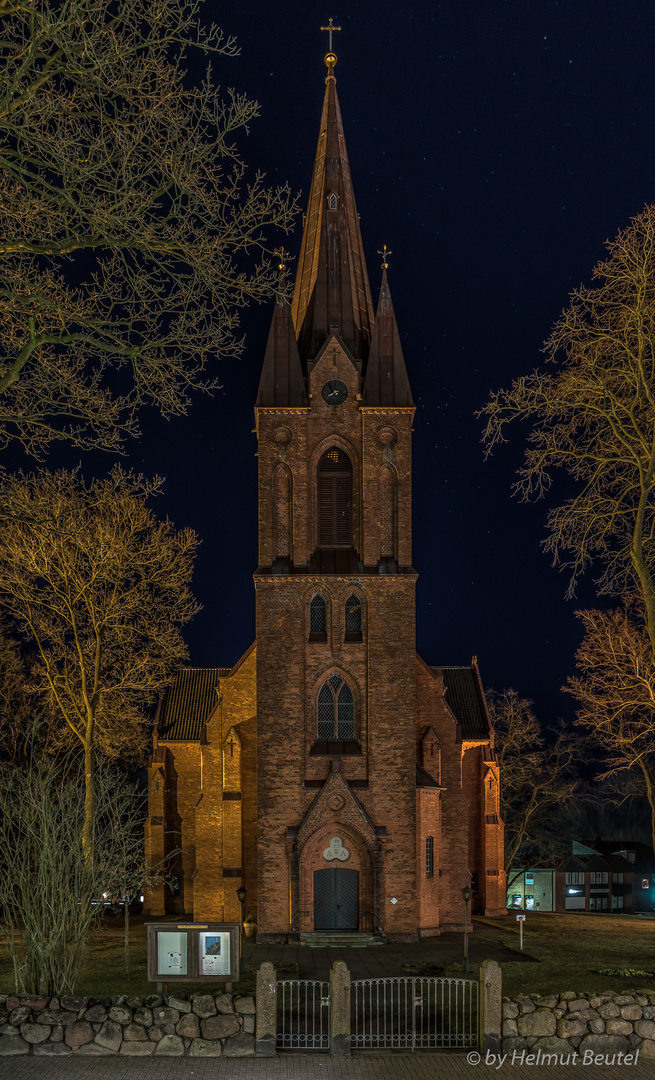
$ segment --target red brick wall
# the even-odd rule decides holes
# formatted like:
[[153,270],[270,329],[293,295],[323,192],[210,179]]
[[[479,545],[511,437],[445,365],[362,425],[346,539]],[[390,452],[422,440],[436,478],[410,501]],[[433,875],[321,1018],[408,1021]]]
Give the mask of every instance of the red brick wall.
[[190,913],[193,909],[193,876],[196,856],[195,807],[200,787],[200,749],[198,743],[177,743],[169,745],[159,743],[160,751],[155,757],[163,757],[163,763],[153,763],[149,769],[149,819],[146,835],[146,848],[150,866],[156,870],[162,868],[162,861],[166,858],[166,872],[175,874],[179,880],[180,888],[174,894],[166,884],[160,882],[144,901],[144,911],[150,915]]
[[[202,760],[202,785],[196,789],[196,871],[193,883],[194,919],[238,921],[241,913],[235,890],[243,883],[248,890],[247,908],[256,911],[257,895],[254,848],[256,805],[256,652],[252,646],[227,677],[221,679],[217,704],[206,725],[206,736],[200,749]],[[228,742],[232,729],[236,734],[236,746],[231,750]],[[238,868],[242,870],[241,877],[232,873]],[[225,798],[224,793],[242,798]],[[233,871],[227,877],[224,870]]]
[[[440,805],[440,790],[433,788],[418,788],[417,793],[417,827],[416,866],[419,908],[419,937],[430,937],[441,933],[440,898],[440,887],[442,867]],[[426,837],[433,837],[433,868],[431,876],[426,872]]]
[[471,883],[468,868],[468,806],[462,791],[462,758],[459,728],[443,697],[443,680],[435,676],[420,658],[416,657],[418,696],[417,724],[415,739],[419,744],[428,726],[432,726],[439,741],[441,752],[441,851],[440,874],[440,924],[443,931],[464,928],[464,905],[460,890]]

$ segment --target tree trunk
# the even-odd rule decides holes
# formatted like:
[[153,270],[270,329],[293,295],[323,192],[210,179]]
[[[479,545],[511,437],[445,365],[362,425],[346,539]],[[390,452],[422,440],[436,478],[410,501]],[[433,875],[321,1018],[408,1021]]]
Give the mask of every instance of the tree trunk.
[[89,739],[85,742],[84,753],[85,803],[85,809],[82,842],[86,866],[91,869],[93,858],[93,827],[95,803],[95,756],[93,742]]

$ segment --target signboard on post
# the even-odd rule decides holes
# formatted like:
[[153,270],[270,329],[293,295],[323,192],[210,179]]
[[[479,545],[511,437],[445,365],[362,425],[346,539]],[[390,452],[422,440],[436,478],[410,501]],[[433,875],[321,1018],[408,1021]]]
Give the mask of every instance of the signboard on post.
[[519,922],[520,936],[520,952],[523,948],[523,924],[526,918],[525,914],[517,914],[515,919]]
[[215,923],[195,924],[159,922],[147,924],[147,979],[153,983],[183,981],[191,982],[214,981],[229,982],[238,981],[240,953],[240,923]]

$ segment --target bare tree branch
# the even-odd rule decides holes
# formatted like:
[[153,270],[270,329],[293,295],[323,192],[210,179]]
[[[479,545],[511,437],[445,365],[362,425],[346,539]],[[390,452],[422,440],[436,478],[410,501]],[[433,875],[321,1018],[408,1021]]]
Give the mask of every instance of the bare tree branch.
[[508,425],[524,419],[532,424],[526,455],[515,490],[522,498],[538,497],[548,491],[559,468],[570,474],[578,487],[574,495],[549,512],[546,549],[569,570],[569,594],[573,593],[578,577],[592,565],[601,571],[596,583],[600,594],[621,596],[638,590],[644,601],[644,618],[652,647],[655,651],[655,583],[652,575],[655,556],[655,207],[649,206],[607,245],[609,257],[595,267],[595,288],[576,288],[544,348],[549,361],[560,364],[552,373],[537,372],[517,380],[509,390],[495,392],[483,411],[487,419],[484,437],[488,451],[505,439]]
[[192,391],[212,388],[209,362],[239,356],[238,309],[272,295],[278,272],[268,262],[278,231],[291,229],[296,207],[287,187],[267,188],[261,173],[248,177],[237,144],[258,112],[258,104],[233,91],[220,95],[209,67],[201,85],[189,86],[185,59],[191,49],[222,60],[236,53],[234,41],[200,20],[201,0],[123,0],[116,6],[97,0],[34,0],[0,6],[0,370],[0,447],[15,439],[37,457],[53,440],[66,438],[78,446],[118,450],[125,436],[136,433],[139,407],[148,402],[168,416],[185,412]]
[[574,768],[577,752],[575,742],[567,731],[561,728],[557,731],[551,745],[547,745],[538,720],[532,710],[532,701],[521,698],[512,688],[501,692],[488,692],[487,698],[499,756],[499,768],[502,779],[501,792],[501,810],[505,825],[506,846],[505,867],[507,873],[516,866],[521,854],[535,841],[535,831],[552,808],[574,799],[578,791],[578,783]]
[[569,680],[566,688],[576,699],[580,706],[576,723],[589,729],[605,755],[606,770],[598,779],[616,776],[627,770],[638,776],[650,804],[652,841],[655,851],[655,667],[650,640],[644,626],[644,606],[640,597],[625,601],[621,608],[606,612],[594,610],[578,612],[585,626],[585,636],[577,654],[577,665],[583,674]]

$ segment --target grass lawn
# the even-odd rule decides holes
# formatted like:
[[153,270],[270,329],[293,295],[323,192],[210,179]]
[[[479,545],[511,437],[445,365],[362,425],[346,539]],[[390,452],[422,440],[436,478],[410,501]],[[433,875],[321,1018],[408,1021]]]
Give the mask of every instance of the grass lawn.
[[[75,994],[92,997],[109,997],[120,994],[142,997],[156,993],[156,984],[146,980],[146,932],[143,918],[133,916],[131,922],[130,945],[130,972],[125,973],[124,933],[122,916],[116,917],[108,916],[100,927],[89,935],[85,964],[75,989]],[[6,994],[14,991],[13,967],[4,946],[4,940],[0,934],[0,993]],[[193,992],[219,994],[224,991],[224,983],[205,983],[169,983],[169,992],[174,993],[177,988],[180,993],[188,995]],[[245,972],[234,986],[234,991],[245,994],[255,994],[256,969],[247,967]],[[297,978],[297,964],[290,964],[279,967],[279,978]]]
[[[529,912],[524,927],[524,952],[520,953],[518,925],[513,914],[496,918],[475,918],[475,928],[471,940],[475,939],[477,956],[493,955],[502,946],[503,991],[507,995],[572,991],[585,993],[648,988],[655,994],[655,919],[596,914],[585,915]],[[124,993],[140,997],[156,992],[155,984],[146,982],[146,949],[143,919],[135,918],[132,923],[129,975],[124,972],[123,932],[122,919],[108,917],[100,928],[90,935],[86,963],[76,989],[78,994],[101,997]],[[426,948],[409,945],[405,967],[409,974],[462,976],[463,964],[453,962],[452,945],[449,956],[439,957],[439,941],[430,938],[430,957],[425,956]],[[13,991],[13,969],[0,939],[0,994]],[[255,988],[255,967],[250,967],[235,986],[240,993],[252,994]],[[222,985],[179,983],[181,993],[199,991],[221,993]],[[597,974],[603,968],[649,971],[653,976],[609,976]],[[277,965],[278,978],[298,978],[298,963],[283,963]],[[295,960],[295,946],[288,960]],[[477,962],[471,968],[473,974],[477,969]]]
[[[524,952],[530,960],[522,960],[519,950],[519,929],[513,913],[502,918],[475,918],[475,933],[481,940],[499,941],[516,951],[516,960],[502,962],[504,994],[512,996],[531,991],[539,993],[570,991],[598,992],[650,987],[655,994],[655,919],[616,915],[528,912],[524,927]],[[653,977],[639,976],[602,976],[597,971],[606,968],[617,970],[630,969],[652,973]]]

